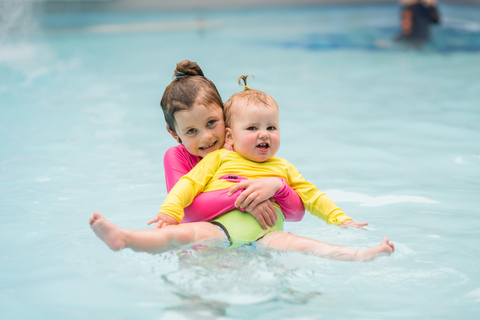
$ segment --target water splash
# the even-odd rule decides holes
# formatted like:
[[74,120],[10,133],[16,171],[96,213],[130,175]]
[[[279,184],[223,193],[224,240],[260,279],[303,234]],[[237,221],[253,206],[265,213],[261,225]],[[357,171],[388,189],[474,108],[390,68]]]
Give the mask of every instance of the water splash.
[[273,257],[275,253],[255,249],[254,247],[228,248],[199,246],[174,254],[163,254],[156,264],[153,271],[156,276],[161,278],[165,284],[169,286],[171,291],[183,299],[198,300],[230,305],[247,305],[276,300],[287,301],[291,303],[305,303],[312,298],[318,296],[320,292],[314,292],[298,290],[291,280],[300,277],[298,268],[291,268]]
[[37,25],[36,19],[34,19],[34,1],[17,0],[13,1],[6,0],[8,1],[0,1],[0,43],[4,43],[10,41],[13,36],[24,35],[29,33],[35,29]]
[[[15,83],[20,84],[30,83],[33,79],[45,73],[45,67],[41,64],[37,64],[36,61],[40,55],[43,55],[43,48],[30,42],[28,36],[38,29],[38,20],[35,14],[35,9],[39,1],[25,0],[2,0],[0,3],[0,67],[5,67],[4,73],[10,74],[12,78],[21,79]],[[5,83],[0,86],[0,92],[5,91],[12,91],[13,81],[9,85]]]

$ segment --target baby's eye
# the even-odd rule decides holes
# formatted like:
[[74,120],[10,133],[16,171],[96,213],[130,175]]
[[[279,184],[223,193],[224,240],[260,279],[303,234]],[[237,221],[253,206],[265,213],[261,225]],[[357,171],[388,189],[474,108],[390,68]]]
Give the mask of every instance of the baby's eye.
[[276,130],[276,127],[272,126],[268,126],[270,127],[267,127],[267,130],[271,131]]
[[257,129],[257,127],[253,126],[251,126],[246,129],[252,131],[258,130]]
[[191,135],[196,133],[197,131],[198,130],[191,128],[193,129],[189,129],[186,133],[186,134]]

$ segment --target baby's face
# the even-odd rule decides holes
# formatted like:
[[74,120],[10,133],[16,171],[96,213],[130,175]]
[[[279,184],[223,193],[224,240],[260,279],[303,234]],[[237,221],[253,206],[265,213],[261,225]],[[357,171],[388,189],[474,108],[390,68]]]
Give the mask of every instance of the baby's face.
[[180,139],[189,153],[197,156],[204,157],[211,152],[222,148],[224,144],[225,130],[223,111],[220,107],[215,106],[209,107],[200,104],[196,104],[189,110],[185,110],[175,113],[176,129],[177,134]]
[[276,105],[271,107],[252,105],[238,107],[242,109],[236,110],[234,119],[232,120],[231,127],[227,129],[226,138],[226,142],[233,146],[233,150],[250,160],[256,162],[262,162],[268,160],[276,154],[280,146],[280,133],[278,108]]

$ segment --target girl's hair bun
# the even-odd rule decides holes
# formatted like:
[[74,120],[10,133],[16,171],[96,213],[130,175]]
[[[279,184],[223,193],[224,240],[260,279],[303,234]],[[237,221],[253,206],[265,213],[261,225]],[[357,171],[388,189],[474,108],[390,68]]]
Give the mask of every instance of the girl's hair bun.
[[178,63],[176,68],[174,72],[175,77],[178,79],[183,78],[189,76],[204,76],[203,72],[196,62],[194,62],[187,60],[183,60],[182,62]]

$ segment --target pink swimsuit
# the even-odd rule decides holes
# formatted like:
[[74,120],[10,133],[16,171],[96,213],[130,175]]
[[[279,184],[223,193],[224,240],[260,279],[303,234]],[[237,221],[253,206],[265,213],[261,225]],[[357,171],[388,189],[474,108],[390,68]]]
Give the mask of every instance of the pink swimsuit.
[[[201,193],[197,195],[191,205],[184,209],[185,215],[182,223],[189,222],[208,221],[229,211],[236,209],[234,204],[238,196],[243,190],[236,191],[232,196],[228,196],[229,189]],[[164,157],[164,165],[167,191],[169,192],[181,177],[189,172],[202,158],[190,154],[183,145],[178,145],[167,150]],[[282,178],[283,185],[272,198],[280,205],[286,221],[299,221],[303,218],[305,211],[302,201],[298,194],[286,184]],[[242,181],[243,177],[232,176],[224,177],[231,181]]]

